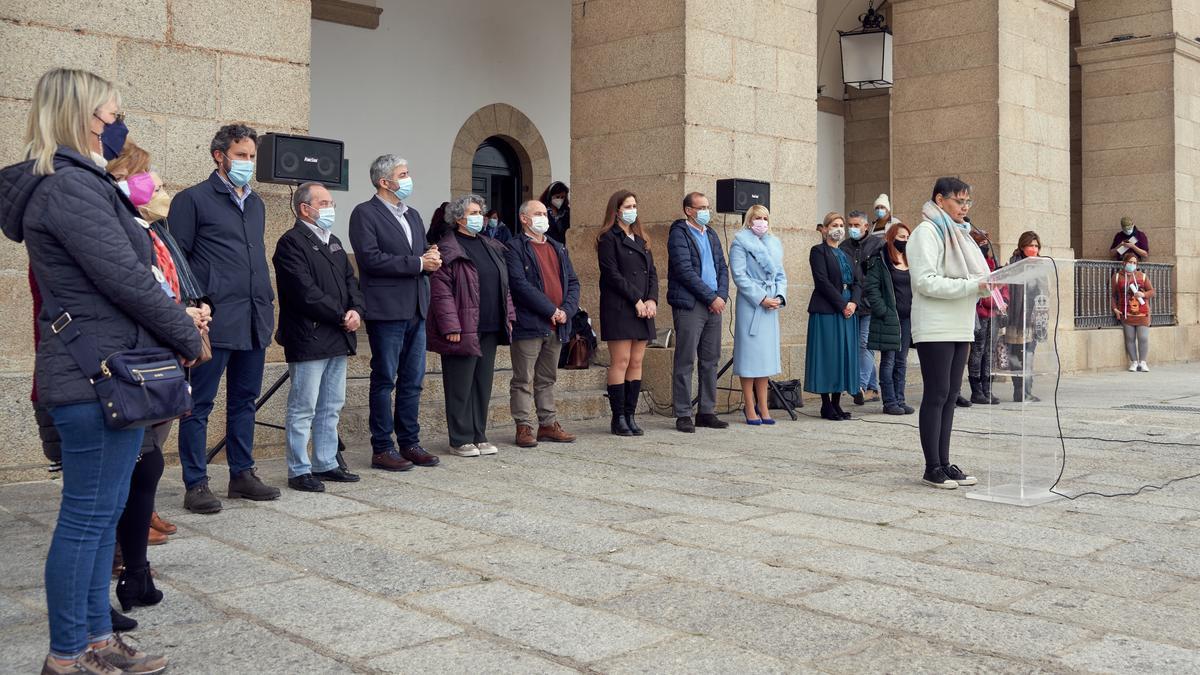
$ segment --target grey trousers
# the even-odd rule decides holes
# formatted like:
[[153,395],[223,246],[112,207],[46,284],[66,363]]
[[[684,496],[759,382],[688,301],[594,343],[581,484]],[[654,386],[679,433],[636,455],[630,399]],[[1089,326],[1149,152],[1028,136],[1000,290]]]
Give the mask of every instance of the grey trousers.
[[[512,376],[510,387],[510,410],[516,425],[526,425],[532,427],[553,425],[556,421],[556,411],[554,394],[559,356],[562,346],[555,332],[548,336],[514,341],[511,346]],[[533,414],[536,405],[536,420]]]
[[479,334],[482,356],[442,356],[442,364],[445,402],[449,442],[454,447],[487,441],[486,432],[495,366],[495,356],[500,332],[488,332]]
[[1131,362],[1144,361],[1148,361],[1149,343],[1149,326],[1138,326],[1122,325],[1125,342],[1125,346],[1128,358]]
[[716,409],[716,394],[717,374],[720,364],[722,315],[710,312],[706,306],[699,302],[690,310],[672,308],[676,341],[673,368],[672,397],[675,417],[690,417],[692,413],[691,382],[694,368],[698,370],[699,414],[714,414]]

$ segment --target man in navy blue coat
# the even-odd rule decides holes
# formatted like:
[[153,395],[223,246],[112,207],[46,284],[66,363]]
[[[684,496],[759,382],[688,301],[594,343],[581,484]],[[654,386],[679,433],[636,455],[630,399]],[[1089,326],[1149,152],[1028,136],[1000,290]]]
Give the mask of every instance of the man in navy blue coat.
[[426,248],[426,230],[419,213],[405,202],[413,187],[406,160],[391,154],[378,157],[371,165],[370,177],[377,194],[355,207],[350,217],[349,234],[360,273],[360,285],[365,299],[366,325],[371,354],[369,413],[373,468],[391,471],[406,471],[415,466],[437,466],[439,459],[420,446],[418,413],[425,369],[426,336],[425,321],[430,295],[429,274],[441,267],[441,258],[436,245]]
[[274,323],[273,294],[264,246],[265,208],[263,201],[250,187],[258,139],[255,130],[240,123],[223,126],[211,141],[210,153],[216,167],[208,179],[177,194],[170,207],[170,229],[190,263],[191,269],[214,302],[210,332],[213,360],[192,369],[193,410],[180,424],[179,451],[186,488],[185,507],[196,513],[215,513],[221,510],[221,501],[209,490],[207,470],[207,424],[223,374],[226,378],[226,451],[230,472],[229,497],[264,501],[279,498],[279,489],[264,484],[256,475],[252,456],[255,425],[255,403],[261,389],[266,350],[271,341]]
[[[715,415],[717,374],[721,349],[721,316],[728,300],[728,269],[721,242],[714,230],[708,226],[711,216],[708,198],[703,193],[691,192],[683,200],[684,218],[674,221],[668,233],[668,301],[672,308],[676,340],[673,364],[672,398],[677,430],[694,434],[696,426],[725,429],[729,425]],[[691,417],[692,408],[691,385],[693,370],[697,367],[699,406],[694,424]]]

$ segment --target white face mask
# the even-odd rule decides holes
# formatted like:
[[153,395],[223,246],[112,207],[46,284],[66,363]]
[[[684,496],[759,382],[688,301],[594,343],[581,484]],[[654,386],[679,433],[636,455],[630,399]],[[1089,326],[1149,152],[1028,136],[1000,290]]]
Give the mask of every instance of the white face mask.
[[549,228],[549,224],[548,217],[544,216],[533,216],[531,219],[531,230],[535,233],[541,235],[547,232]]
[[828,236],[832,241],[839,242],[843,240],[845,236],[845,229],[841,227],[837,227],[828,229]]
[[562,209],[564,202],[564,198],[552,198],[551,201],[552,206],[556,209]]

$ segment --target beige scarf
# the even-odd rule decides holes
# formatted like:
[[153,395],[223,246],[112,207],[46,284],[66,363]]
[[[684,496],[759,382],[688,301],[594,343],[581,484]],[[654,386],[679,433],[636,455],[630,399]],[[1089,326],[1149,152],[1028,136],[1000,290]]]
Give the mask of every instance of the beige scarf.
[[969,236],[969,223],[958,224],[931,199],[922,208],[922,217],[933,225],[944,243],[943,275],[949,278],[976,279],[990,275],[990,270],[979,247]]

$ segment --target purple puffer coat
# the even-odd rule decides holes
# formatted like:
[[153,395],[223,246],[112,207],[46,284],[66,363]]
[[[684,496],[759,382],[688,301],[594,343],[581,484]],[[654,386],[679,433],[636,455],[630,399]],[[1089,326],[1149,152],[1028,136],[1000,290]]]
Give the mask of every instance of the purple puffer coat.
[[[448,230],[437,244],[442,257],[442,266],[430,276],[431,290],[429,309],[426,324],[428,349],[438,354],[452,356],[482,356],[478,332],[479,314],[479,277],[474,263],[460,245],[453,230]],[[511,344],[511,332],[516,316],[509,289],[506,263],[504,257],[504,246],[487,237],[482,237],[500,272],[502,295],[505,299],[507,320],[501,344]],[[459,333],[462,339],[455,344],[446,339],[447,334]]]

